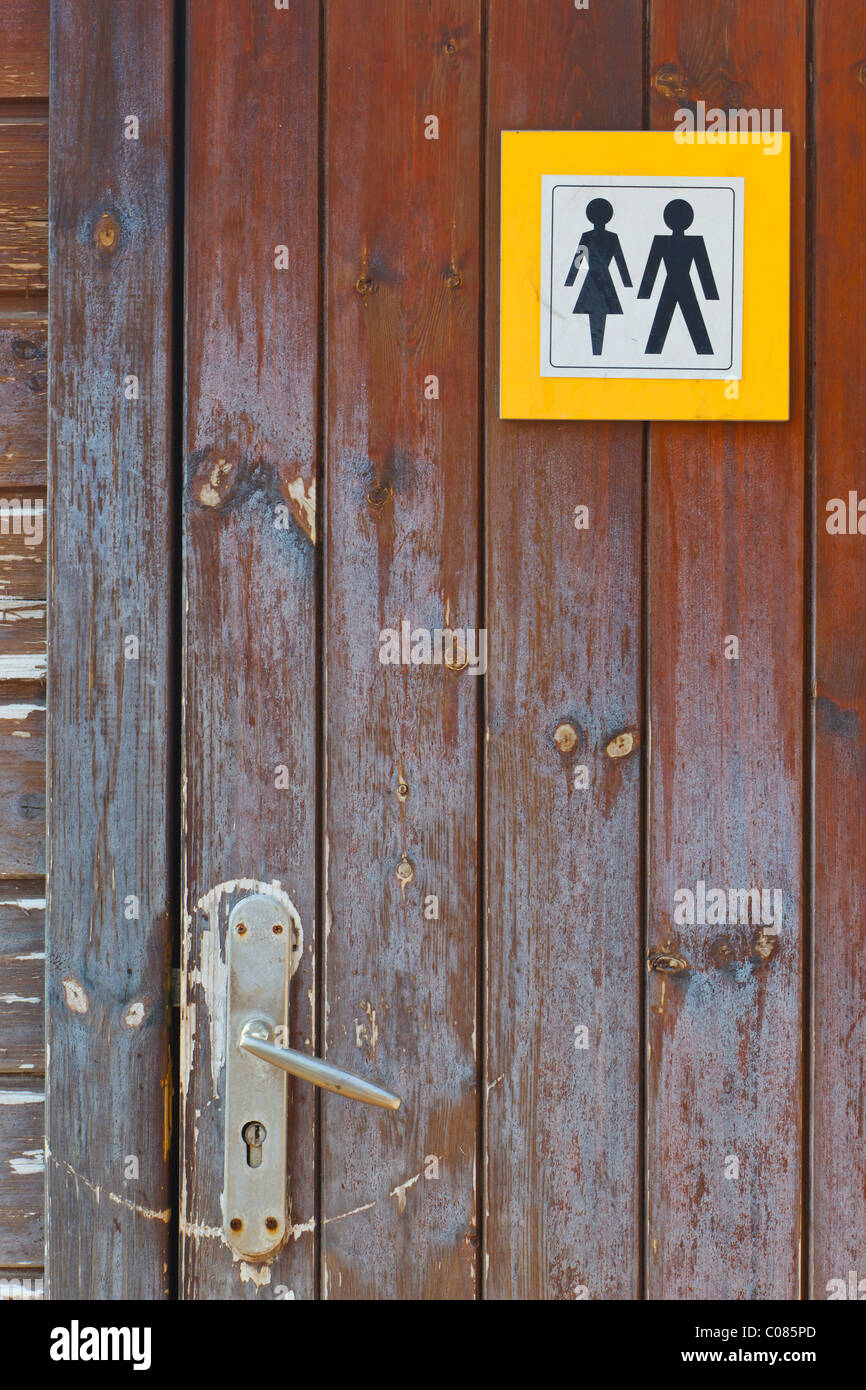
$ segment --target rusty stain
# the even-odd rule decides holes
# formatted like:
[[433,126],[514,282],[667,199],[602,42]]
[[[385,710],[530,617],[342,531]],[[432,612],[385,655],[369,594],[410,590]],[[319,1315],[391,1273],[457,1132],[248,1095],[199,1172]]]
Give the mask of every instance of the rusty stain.
[[106,212],[99,218],[94,231],[94,242],[98,250],[105,253],[111,253],[116,249],[120,238],[120,227],[112,215]]
[[554,731],[553,737],[556,745],[561,753],[570,753],[578,743],[578,735],[573,723],[566,721],[559,724]]
[[606,748],[606,755],[613,760],[624,757],[631,753],[635,746],[635,737],[631,731],[623,731],[610,740]]

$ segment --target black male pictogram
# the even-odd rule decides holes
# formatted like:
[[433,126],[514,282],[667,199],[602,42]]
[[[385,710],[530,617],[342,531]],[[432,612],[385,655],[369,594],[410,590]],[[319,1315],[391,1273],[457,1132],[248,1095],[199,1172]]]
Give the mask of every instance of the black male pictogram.
[[587,275],[572,312],[588,315],[593,355],[598,356],[602,353],[606,319],[609,314],[619,315],[623,313],[609,267],[611,260],[615,261],[625,288],[631,288],[632,284],[618,236],[606,230],[607,224],[613,216],[613,206],[605,198],[595,198],[586,205],[586,215],[593,227],[583,232],[565,283],[568,288],[574,284],[581,264],[587,263]]
[[694,209],[685,199],[674,199],[665,206],[663,217],[672,234],[654,237],[638,293],[638,299],[650,299],[660,266],[664,267],[665,279],[645,351],[649,355],[660,354],[663,350],[676,308],[680,308],[697,355],[712,355],[713,350],[691,278],[691,266],[695,266],[706,300],[718,300],[719,296],[703,237],[684,235],[694,219]]

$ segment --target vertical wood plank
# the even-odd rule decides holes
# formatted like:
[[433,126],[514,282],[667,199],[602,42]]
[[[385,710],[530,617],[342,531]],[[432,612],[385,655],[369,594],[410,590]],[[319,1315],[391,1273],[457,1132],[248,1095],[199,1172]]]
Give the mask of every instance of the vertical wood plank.
[[[866,1297],[866,1122],[863,1098],[866,1049],[866,888],[862,864],[866,825],[866,672],[863,661],[862,595],[866,589],[866,524],[856,511],[854,527],[849,526],[850,493],[856,493],[854,507],[866,497],[866,472],[862,448],[866,387],[866,352],[862,324],[866,276],[862,247],[863,132],[866,125],[866,7],[861,0],[841,6],[818,0],[815,9],[814,86],[813,265],[814,456],[817,517],[814,718],[814,832],[812,1160],[811,1298]],[[845,525],[839,528],[840,503]]]
[[[806,5],[725,0],[653,0],[651,7],[651,118],[654,129],[673,129],[676,109],[703,98],[709,107],[781,108],[792,137],[792,418],[785,424],[655,424],[650,429],[650,679],[652,735],[648,952],[666,950],[685,958],[691,969],[679,975],[650,974],[647,995],[648,1296],[657,1299],[798,1298],[801,1225],[803,649],[804,363],[804,261]],[[756,925],[675,926],[674,893],[684,887],[696,894],[699,880],[708,888],[780,889],[783,921],[776,939]],[[740,660],[725,660],[722,650],[728,634],[739,637]]]
[[478,1234],[474,1187],[477,1156],[477,786],[479,679],[443,665],[383,665],[379,635],[383,629],[478,628],[478,474],[481,60],[479,0],[369,0],[360,26],[351,0],[336,0],[327,7],[328,179],[326,670],[327,689],[325,1022],[328,1058],[379,1079],[404,1098],[396,1115],[323,1096],[323,1251],[326,1297],[464,1299],[475,1297]]
[[315,1095],[303,1081],[290,1085],[289,1136],[271,1136],[274,1144],[288,1143],[293,1233],[273,1264],[260,1267],[234,1261],[222,1233],[225,976],[225,928],[230,907],[256,884],[279,884],[298,910],[304,930],[304,956],[291,984],[291,1046],[314,1050],[316,827],[316,527],[319,5],[309,0],[278,10],[271,4],[237,4],[235,0],[191,0],[188,10],[188,136],[186,278],[184,787],[185,791],[185,896],[184,961],[187,992],[182,1023],[181,1083],[183,1158],[181,1185],[182,1291],[189,1297],[314,1297]]
[[[642,113],[642,5],[622,0],[577,11],[569,1],[520,8],[495,0],[490,4],[488,132],[487,572],[491,659],[488,683],[487,852],[487,1143],[486,1297],[502,1299],[634,1298],[639,1288],[640,750],[642,428],[633,424],[500,422],[498,304],[500,137],[502,129],[640,128]],[[619,761],[605,756],[609,740],[626,729],[635,735],[635,751]],[[575,530],[576,506],[589,507],[589,530]],[[576,767],[589,767],[589,789],[574,789]],[[587,1028],[588,1049],[576,1050],[578,1027]]]
[[[49,1276],[52,1298],[158,1298],[168,1294],[171,1142],[168,973],[170,960],[168,798],[171,518],[170,514],[171,180],[173,5],[170,0],[56,0],[52,7],[50,481],[52,514],[49,767],[48,1018],[51,1063],[48,1108]],[[139,400],[125,399],[124,376],[139,378]],[[126,116],[139,119],[139,140],[124,139]]]

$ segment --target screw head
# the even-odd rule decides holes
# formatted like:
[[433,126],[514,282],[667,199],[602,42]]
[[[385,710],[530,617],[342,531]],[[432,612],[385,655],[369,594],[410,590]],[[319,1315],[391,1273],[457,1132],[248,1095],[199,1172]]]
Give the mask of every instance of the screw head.
[[278,1229],[279,1222],[274,1216],[268,1216],[265,1222],[266,1228],[270,1231],[274,1231]]
[[282,924],[277,923],[273,925],[272,930],[274,934],[278,935],[282,934],[284,929]]
[[237,926],[237,935],[241,936],[245,935],[247,931],[247,926],[243,923],[239,923]]
[[243,1221],[238,1217],[233,1217],[230,1222],[230,1227],[232,1231],[238,1232],[243,1229]]

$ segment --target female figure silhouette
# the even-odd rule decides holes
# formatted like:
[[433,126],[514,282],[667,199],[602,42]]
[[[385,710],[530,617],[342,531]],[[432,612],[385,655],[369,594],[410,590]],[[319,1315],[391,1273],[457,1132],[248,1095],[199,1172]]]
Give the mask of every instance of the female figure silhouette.
[[584,231],[565,283],[567,287],[574,284],[582,261],[587,260],[588,272],[574,307],[573,314],[588,314],[593,355],[601,355],[607,314],[623,314],[609,268],[612,258],[616,262],[624,287],[632,288],[632,284],[618,237],[605,229],[613,214],[613,207],[606,199],[597,198],[590,201],[586,208],[586,216],[592,224],[592,229]]

